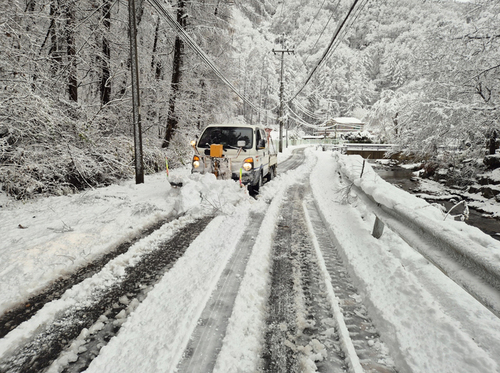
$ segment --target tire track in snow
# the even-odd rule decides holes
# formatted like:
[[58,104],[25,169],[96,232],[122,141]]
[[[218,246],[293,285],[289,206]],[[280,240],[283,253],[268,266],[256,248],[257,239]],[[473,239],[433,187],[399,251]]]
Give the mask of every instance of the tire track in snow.
[[238,249],[231,258],[218,283],[216,289],[207,303],[204,310],[192,335],[183,357],[177,368],[177,372],[187,373],[212,372],[214,368],[218,354],[221,349],[227,326],[227,321],[231,315],[241,279],[243,275],[254,244],[255,234],[259,230],[265,215],[261,213],[251,213],[247,228],[238,243]]
[[302,204],[303,199],[310,194],[307,187],[295,186],[290,189],[287,201],[283,204],[281,221],[278,225],[274,248],[271,287],[268,307],[269,311],[265,336],[265,344],[262,357],[263,372],[364,372],[375,372],[384,373],[395,372],[392,362],[367,314],[343,264],[309,196],[307,206]]
[[110,261],[116,257],[124,253],[136,242],[152,233],[168,222],[179,217],[161,220],[143,230],[141,234],[119,245],[113,250],[109,252],[68,276],[62,277],[53,282],[49,287],[38,294],[31,297],[17,307],[7,311],[0,317],[0,338],[2,338],[12,330],[18,326],[23,322],[29,319],[45,305],[49,302],[60,298],[65,291],[97,273]]
[[[252,213],[247,228],[238,243],[238,250],[232,257],[220,279],[216,289],[207,303],[189,342],[182,359],[176,368],[178,372],[213,372],[222,347],[228,325],[228,321],[232,314],[236,297],[250,256],[255,247],[255,240],[266,214],[262,212]],[[280,174],[294,169],[303,164],[305,159],[304,148],[294,150],[292,156],[280,165]],[[269,205],[275,196],[265,201]]]
[[271,293],[269,300],[269,311],[263,356],[263,371],[268,372],[284,372],[345,371],[345,365],[331,309],[324,294],[324,289],[312,244],[308,236],[301,202],[304,196],[304,186],[293,186],[288,193],[288,200],[283,205],[281,221],[278,226],[274,248]]
[[[137,297],[146,293],[183,254],[190,244],[210,222],[214,217],[206,217],[185,226],[169,240],[160,243],[155,251],[143,255],[138,263],[130,267],[126,267],[124,277],[117,283],[110,285],[106,284],[104,289],[95,291],[90,294],[91,299],[59,311],[55,320],[41,328],[10,355],[4,358],[0,364],[0,373],[11,373],[15,372],[30,373],[40,372],[52,363],[64,349],[70,346],[72,341],[79,336],[81,332],[97,323],[104,325],[100,326],[106,335],[93,339],[98,340],[94,350],[87,354],[82,354],[83,362],[77,360],[64,371],[69,372],[80,371],[88,366],[99,350],[119,329],[121,322],[115,322],[116,318],[121,319],[126,316],[126,310],[132,298],[132,303],[138,303]],[[86,352],[85,346],[80,346],[82,352]]]
[[279,174],[287,172],[287,171],[295,169],[304,163],[305,157],[305,148],[300,148],[293,150],[292,155],[291,157],[282,162],[278,165],[278,172]]
[[265,344],[262,358],[264,363],[263,371],[277,373],[284,372],[291,373],[299,371],[296,355],[290,345],[290,336],[296,335],[296,328],[294,306],[294,295],[293,268],[290,257],[297,254],[292,248],[292,229],[290,221],[294,210],[293,205],[287,197],[283,202],[282,214],[276,228],[276,234],[273,246],[273,259],[271,273],[271,286],[268,303],[269,313],[265,335]]
[[393,362],[375,327],[371,321],[364,305],[352,281],[335,245],[332,241],[311,194],[309,193],[308,197],[303,203],[303,208],[307,222],[307,228],[311,237],[316,250],[319,264],[323,273],[323,277],[326,282],[326,291],[330,297],[331,303],[337,316],[337,323],[344,350],[348,350],[349,358],[355,360],[350,363],[351,371],[386,373],[392,373],[396,372]]

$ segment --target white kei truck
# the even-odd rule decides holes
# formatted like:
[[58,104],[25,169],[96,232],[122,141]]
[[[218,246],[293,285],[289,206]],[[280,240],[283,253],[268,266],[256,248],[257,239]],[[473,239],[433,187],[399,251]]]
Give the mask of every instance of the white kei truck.
[[219,179],[232,179],[240,182],[240,186],[248,186],[250,195],[257,195],[264,181],[268,181],[277,175],[277,153],[270,135],[271,129],[267,129],[259,125],[233,124],[214,124],[206,127],[197,141],[191,142],[195,152],[192,161],[192,173],[213,173]]

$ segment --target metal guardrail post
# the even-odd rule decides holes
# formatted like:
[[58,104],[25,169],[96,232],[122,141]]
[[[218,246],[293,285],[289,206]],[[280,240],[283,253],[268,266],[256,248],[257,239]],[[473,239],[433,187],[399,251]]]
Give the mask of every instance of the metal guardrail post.
[[436,231],[433,221],[428,221],[424,218],[420,219],[414,219],[413,215],[404,208],[396,205],[392,208],[381,205],[359,187],[352,185],[352,189],[377,217],[374,228],[373,236],[377,238],[375,234],[379,233],[382,235],[380,224],[386,225],[412,248],[421,253],[424,257],[496,315],[500,318],[500,268],[493,263],[488,262],[470,248],[476,244],[471,241],[457,240],[453,233],[445,230]]
[[376,217],[373,228],[372,235],[374,237],[378,239],[382,236],[384,229],[385,225],[376,215]]

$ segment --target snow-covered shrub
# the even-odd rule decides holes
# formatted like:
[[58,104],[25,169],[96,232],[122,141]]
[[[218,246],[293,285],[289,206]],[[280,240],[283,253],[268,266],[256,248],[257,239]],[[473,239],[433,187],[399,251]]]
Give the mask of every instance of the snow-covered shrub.
[[[76,106],[63,102],[57,102],[32,93],[21,96],[13,95],[6,99],[0,101],[0,111],[4,136],[0,140],[0,183],[5,192],[19,199],[27,199],[39,194],[65,194],[91,187],[107,185],[120,179],[133,177],[134,173],[134,148],[132,135],[123,133],[123,126],[112,125],[114,115],[107,115],[108,123],[99,123],[94,117],[91,122]],[[143,142],[145,172],[155,172],[165,167],[163,152],[151,141],[146,138]]]
[[353,143],[373,143],[372,136],[369,132],[365,131],[358,131],[356,132],[351,132],[344,134],[341,135],[341,138],[348,142]]

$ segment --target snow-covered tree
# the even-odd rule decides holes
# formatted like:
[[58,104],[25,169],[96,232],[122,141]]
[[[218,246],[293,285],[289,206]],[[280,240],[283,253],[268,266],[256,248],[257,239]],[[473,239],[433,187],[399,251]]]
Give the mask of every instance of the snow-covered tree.
[[[376,61],[382,61],[377,68],[377,83],[381,92],[380,98],[374,105],[370,116],[372,127],[378,127],[386,140],[398,144],[400,149],[423,158],[430,156],[436,158],[442,149],[448,151],[446,161],[452,158],[478,156],[484,153],[487,135],[497,126],[496,109],[498,55],[494,33],[498,16],[498,3],[484,2],[479,7],[451,2],[428,2],[424,4],[407,4],[404,21],[399,32],[393,32],[394,24],[382,32],[374,33],[368,38],[374,42],[366,48],[382,52],[382,57],[377,57]],[[391,4],[390,10],[401,15],[405,3]],[[391,44],[385,44],[384,39],[391,40]]]
[[[109,183],[117,178],[129,177],[133,171],[129,44],[127,5],[107,0],[18,0],[10,1],[2,0],[0,16],[0,106],[1,110],[0,139],[0,182],[4,190],[21,198],[29,197],[37,193],[63,193],[73,189]],[[147,171],[158,170],[164,162],[160,146],[168,111],[175,33],[145,1],[137,1],[138,46],[143,124],[144,158]],[[178,117],[179,121],[179,148],[189,149],[188,141],[201,125],[235,111],[234,101],[228,90],[189,49],[183,79],[179,87]],[[202,0],[188,3],[186,20],[194,39],[229,76],[235,71],[231,48],[230,5],[221,1],[215,10],[215,3]],[[176,150],[170,153],[172,165],[189,161],[187,153]]]

